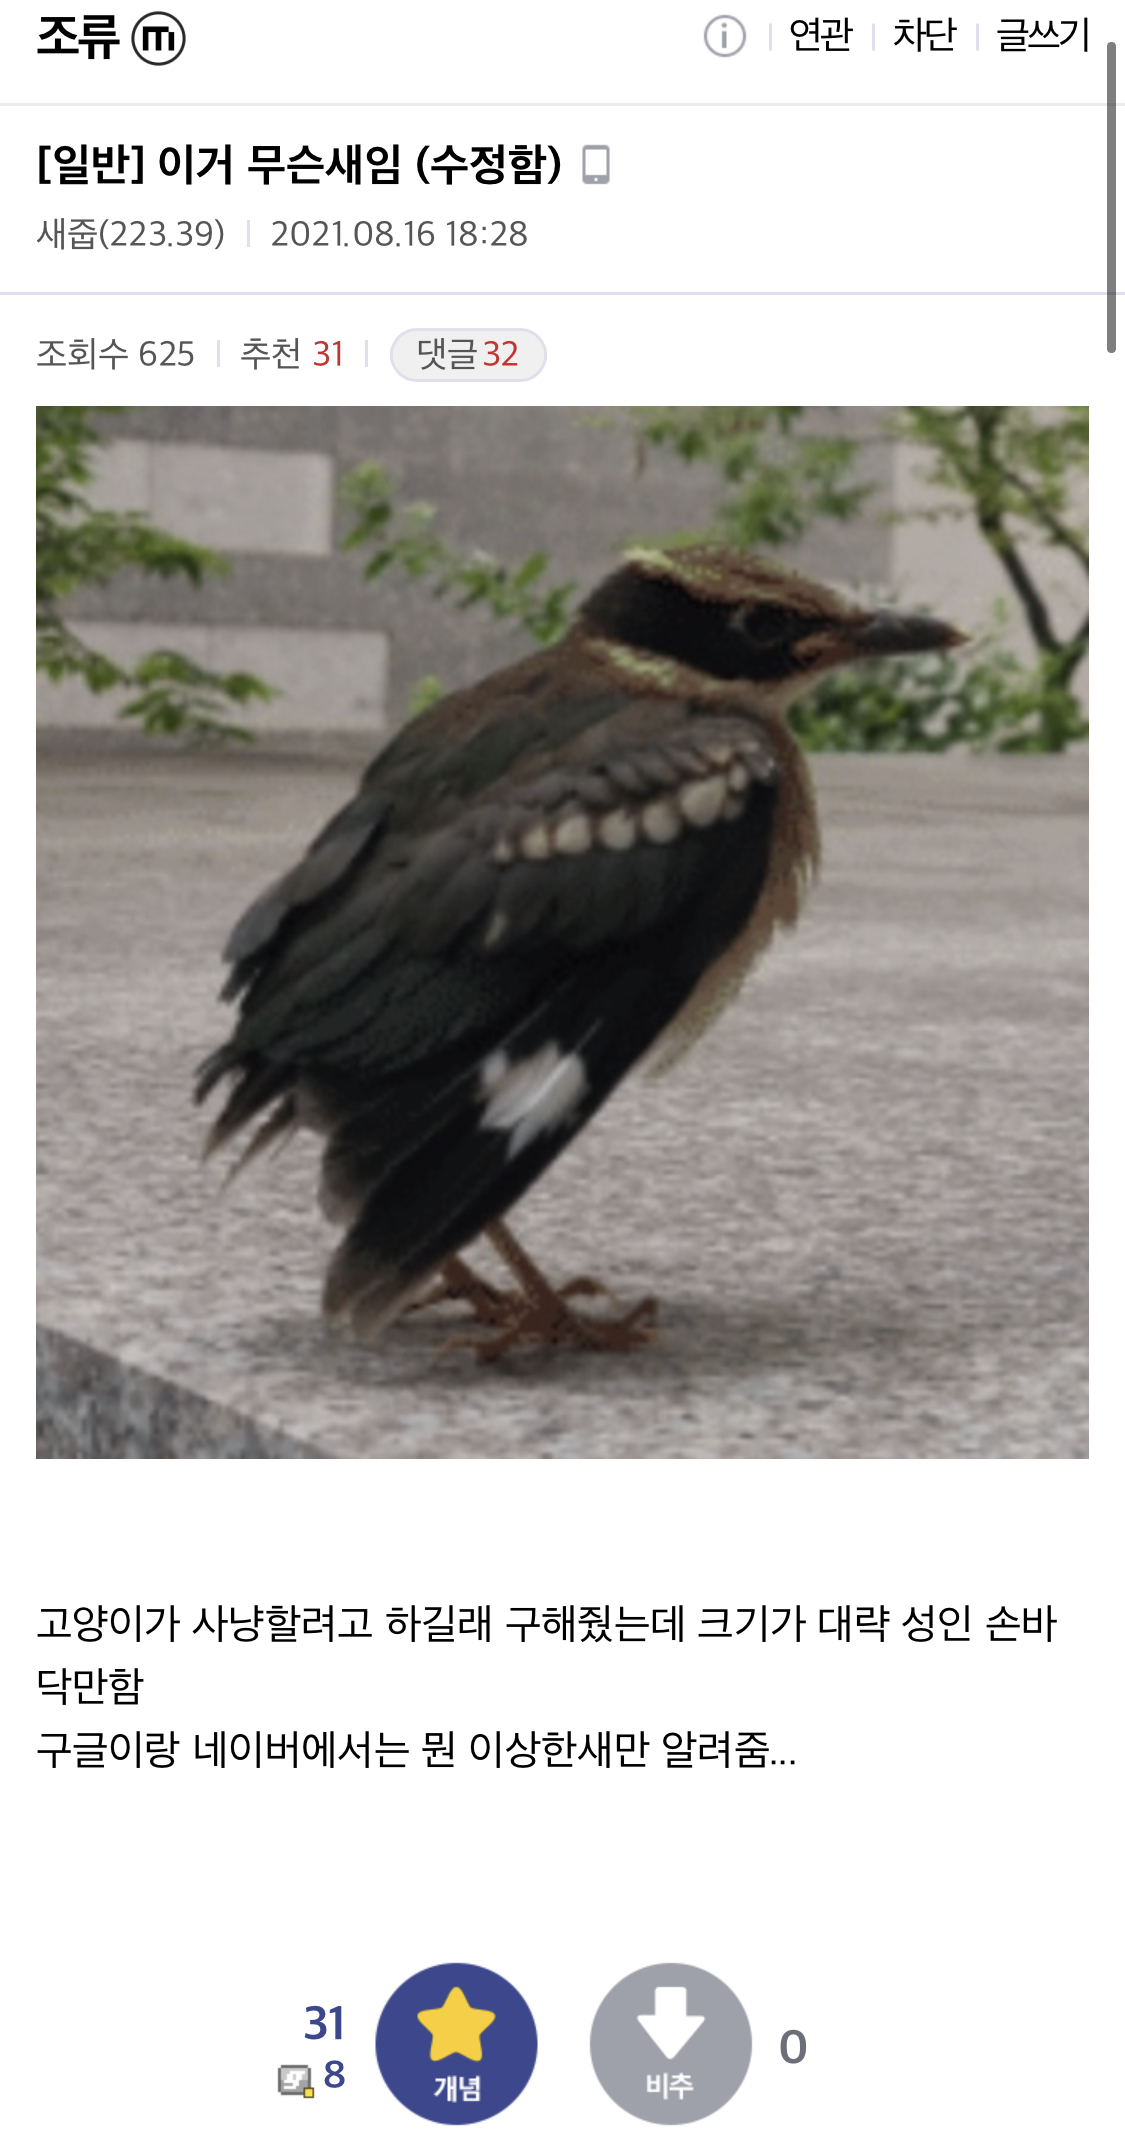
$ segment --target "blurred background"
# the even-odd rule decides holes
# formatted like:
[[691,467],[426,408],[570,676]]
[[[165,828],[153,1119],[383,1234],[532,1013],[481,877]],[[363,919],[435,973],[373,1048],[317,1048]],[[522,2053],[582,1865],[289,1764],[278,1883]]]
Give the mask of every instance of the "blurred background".
[[862,596],[935,611],[974,633],[969,652],[851,673],[799,711],[802,738],[813,748],[1056,751],[1085,738],[1087,410],[1079,408],[642,409],[148,408],[119,411],[42,408],[39,438],[39,720],[50,727],[115,727],[122,718],[152,733],[368,734],[375,744],[411,709],[562,633],[578,602],[631,542],[705,535],[768,551]]

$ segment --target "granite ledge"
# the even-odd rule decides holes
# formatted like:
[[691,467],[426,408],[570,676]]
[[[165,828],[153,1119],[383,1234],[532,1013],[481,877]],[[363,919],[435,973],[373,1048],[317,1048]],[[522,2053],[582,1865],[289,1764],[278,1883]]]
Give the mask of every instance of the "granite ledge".
[[324,1453],[243,1413],[203,1397],[180,1385],[42,1324],[36,1332],[37,1455],[42,1458],[105,1459],[126,1458],[203,1459],[318,1458]]

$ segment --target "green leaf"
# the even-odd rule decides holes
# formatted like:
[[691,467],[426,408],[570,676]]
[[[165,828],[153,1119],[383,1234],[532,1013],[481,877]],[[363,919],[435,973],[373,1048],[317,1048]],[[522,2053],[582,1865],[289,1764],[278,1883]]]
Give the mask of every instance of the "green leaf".
[[141,513],[95,510],[84,492],[91,482],[98,437],[93,418],[99,409],[40,407],[37,416],[36,566],[37,666],[53,680],[76,677],[96,695],[114,688],[141,688],[119,714],[140,723],[149,732],[251,739],[249,729],[231,723],[226,706],[270,698],[277,692],[251,673],[216,674],[174,652],[157,650],[143,657],[131,671],[87,645],[62,610],[62,600],[85,585],[104,585],[128,567],[165,579],[181,576],[197,587],[209,576],[228,572],[228,562],[217,553],[163,531]]

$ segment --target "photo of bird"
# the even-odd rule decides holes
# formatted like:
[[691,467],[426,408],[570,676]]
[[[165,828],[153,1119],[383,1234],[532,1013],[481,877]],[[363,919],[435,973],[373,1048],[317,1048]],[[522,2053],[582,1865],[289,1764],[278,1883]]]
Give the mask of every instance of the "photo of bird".
[[[654,1298],[613,1309],[593,1279],[554,1288],[518,1243],[503,1218],[644,1057],[678,1057],[734,993],[777,929],[793,925],[820,855],[816,811],[807,763],[786,722],[793,701],[834,668],[865,659],[951,648],[966,640],[955,627],[926,615],[863,607],[773,562],[708,544],[633,549],[587,599],[561,642],[449,695],[403,727],[370,765],[353,800],[326,825],[299,863],[254,901],[229,938],[226,998],[239,1001],[234,1033],[199,1068],[198,1101],[225,1083],[225,1103],[208,1139],[209,1153],[250,1132],[238,1165],[298,1126],[323,1134],[322,1206],[345,1230],[327,1271],[324,1310],[371,1341],[410,1305],[444,1296],[465,1302],[481,1324],[475,1351],[490,1360],[522,1344],[627,1350],[654,1337]],[[515,1282],[506,1288],[482,1277],[461,1254],[486,1234]]]

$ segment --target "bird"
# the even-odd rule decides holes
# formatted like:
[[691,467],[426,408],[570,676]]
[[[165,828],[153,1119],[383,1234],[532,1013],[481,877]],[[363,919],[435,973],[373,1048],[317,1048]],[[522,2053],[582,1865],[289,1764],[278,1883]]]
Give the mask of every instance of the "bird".
[[[253,1128],[237,1166],[301,1126],[322,1135],[321,1206],[344,1231],[327,1267],[323,1310],[371,1343],[410,1306],[457,1298],[476,1317],[481,1360],[529,1346],[632,1350],[656,1336],[656,1298],[622,1307],[592,1278],[555,1287],[514,1237],[505,1216],[643,1058],[674,1062],[734,995],[777,931],[795,924],[821,852],[812,778],[786,715],[798,696],[835,669],[865,659],[954,648],[963,633],[931,615],[861,604],[774,561],[706,541],[633,547],[587,597],[562,640],[447,696],[402,727],[368,766],[355,796],[321,830],[303,857],[249,906],[227,941],[225,999],[239,1004],[233,1034],[199,1067],[196,1100],[225,1089],[208,1154]],[[505,1289],[476,1270],[463,1253],[486,1234],[515,1282]]]

